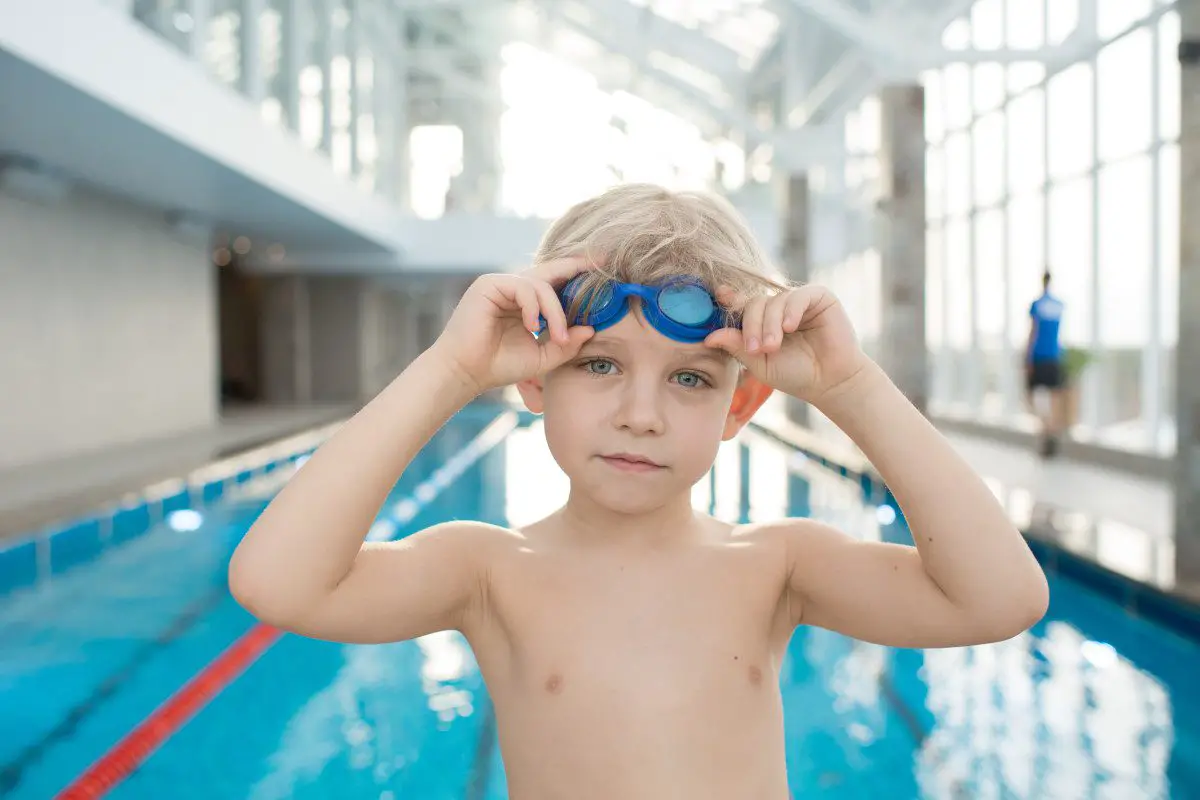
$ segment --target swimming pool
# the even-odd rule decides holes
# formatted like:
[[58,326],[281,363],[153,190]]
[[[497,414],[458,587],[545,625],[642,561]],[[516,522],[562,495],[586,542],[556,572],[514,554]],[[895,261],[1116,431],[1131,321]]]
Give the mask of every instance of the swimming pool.
[[[29,800],[58,796],[98,796],[86,787],[107,787],[111,798],[327,798],[498,800],[507,797],[490,705],[469,647],[453,632],[384,646],[342,646],[283,635],[258,625],[228,597],[223,572],[235,544],[290,471],[280,468],[241,483],[218,500],[173,518],[40,586],[0,599],[0,796]],[[1079,585],[1051,576],[1051,613],[1031,632],[1003,644],[938,651],[897,650],[856,642],[822,630],[798,630],[781,670],[790,785],[797,798],[1200,798],[1200,646],[1123,610]],[[555,507],[566,491],[538,429],[494,412],[457,417],[439,433],[397,485],[372,535],[403,535],[451,515],[519,525]],[[905,531],[888,506],[864,501],[863,488],[764,436],[751,433],[723,447],[711,479],[696,486],[696,504],[729,519],[808,513],[862,537],[904,540]]]

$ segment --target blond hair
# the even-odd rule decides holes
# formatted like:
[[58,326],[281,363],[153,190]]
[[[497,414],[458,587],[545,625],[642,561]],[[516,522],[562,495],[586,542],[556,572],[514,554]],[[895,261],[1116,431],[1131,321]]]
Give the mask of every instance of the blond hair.
[[617,186],[593,198],[576,204],[550,226],[535,255],[534,263],[572,256],[584,256],[600,266],[589,273],[577,296],[591,296],[591,290],[609,280],[654,286],[679,275],[698,278],[714,293],[719,286],[729,286],[741,294],[752,296],[786,289],[789,283],[778,276],[742,217],[727,200],[713,194],[689,191],[672,192],[654,184],[635,183]]

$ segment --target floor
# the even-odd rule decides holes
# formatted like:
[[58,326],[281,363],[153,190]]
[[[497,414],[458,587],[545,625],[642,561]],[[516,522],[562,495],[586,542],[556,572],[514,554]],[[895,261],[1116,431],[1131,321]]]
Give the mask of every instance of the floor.
[[239,450],[347,416],[353,411],[347,406],[325,405],[281,408],[250,407],[227,410],[216,426],[155,440],[101,450],[79,456],[0,471],[0,539],[29,531],[81,513],[136,489],[184,473]]

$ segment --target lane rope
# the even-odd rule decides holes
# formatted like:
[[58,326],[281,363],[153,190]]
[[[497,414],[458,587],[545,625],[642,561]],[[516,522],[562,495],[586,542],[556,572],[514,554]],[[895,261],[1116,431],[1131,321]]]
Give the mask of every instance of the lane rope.
[[[241,674],[282,636],[282,631],[258,622],[207,665],[132,730],[122,738],[56,796],[60,800],[90,800],[101,797],[127,778],[173,735]],[[485,454],[502,441],[520,423],[516,412],[506,411],[500,415],[414,489],[413,494],[388,508],[372,528],[368,540],[392,540],[400,527],[408,523],[426,506]]]

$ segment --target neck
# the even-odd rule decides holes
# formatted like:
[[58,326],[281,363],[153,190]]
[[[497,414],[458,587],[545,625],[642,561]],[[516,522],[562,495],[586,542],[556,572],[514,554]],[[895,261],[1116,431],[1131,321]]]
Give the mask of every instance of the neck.
[[573,487],[565,505],[557,514],[568,535],[582,543],[610,546],[654,549],[694,540],[703,535],[702,519],[692,507],[690,491],[678,494],[655,508],[637,513],[620,512],[606,506]]

